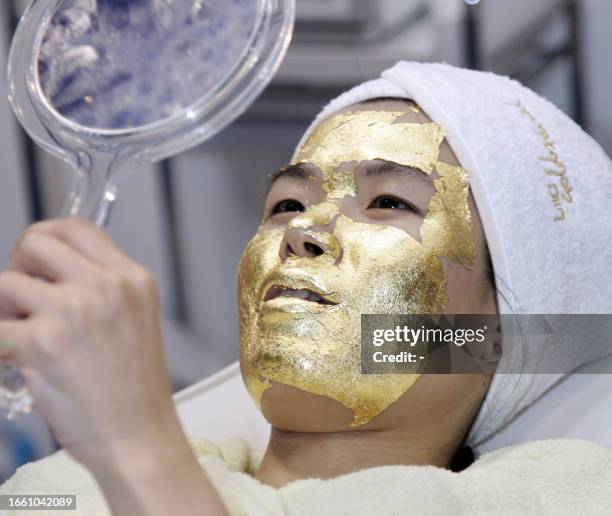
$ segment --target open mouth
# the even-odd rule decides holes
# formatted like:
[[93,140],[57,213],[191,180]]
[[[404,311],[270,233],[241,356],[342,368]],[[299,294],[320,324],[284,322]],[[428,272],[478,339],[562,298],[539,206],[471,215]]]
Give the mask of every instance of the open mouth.
[[273,285],[267,292],[264,298],[264,302],[280,297],[285,297],[301,299],[303,300],[325,305],[334,305],[338,304],[323,297],[322,295],[308,289],[295,289],[278,285]]

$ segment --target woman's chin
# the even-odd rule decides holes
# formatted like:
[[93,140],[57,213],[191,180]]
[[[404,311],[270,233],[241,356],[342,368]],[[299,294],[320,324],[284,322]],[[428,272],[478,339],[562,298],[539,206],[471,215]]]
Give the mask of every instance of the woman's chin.
[[353,419],[353,412],[339,402],[327,397],[309,393],[295,387],[277,382],[271,381],[272,386],[264,391],[261,401],[261,409],[264,416],[274,429],[295,432],[335,432],[351,430],[350,424]]

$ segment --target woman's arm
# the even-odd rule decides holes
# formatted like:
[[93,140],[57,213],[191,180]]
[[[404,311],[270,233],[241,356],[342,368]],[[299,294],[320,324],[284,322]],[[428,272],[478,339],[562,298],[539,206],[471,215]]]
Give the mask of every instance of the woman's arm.
[[150,442],[146,446],[136,447],[122,454],[121,458],[113,458],[109,455],[106,460],[100,462],[92,471],[112,511],[115,516],[130,516],[134,515],[155,516],[179,515],[184,516],[219,516],[228,514],[219,496],[198,462],[186,439],[182,437]]
[[11,359],[21,371],[38,410],[48,423],[57,441],[70,455],[93,473],[116,516],[157,515],[225,514],[221,501],[197,461],[181,428],[172,400],[159,321],[159,305],[156,287],[148,271],[122,253],[105,233],[87,221],[76,219],[44,221],[29,227],[13,249],[10,269],[0,273],[0,359]]

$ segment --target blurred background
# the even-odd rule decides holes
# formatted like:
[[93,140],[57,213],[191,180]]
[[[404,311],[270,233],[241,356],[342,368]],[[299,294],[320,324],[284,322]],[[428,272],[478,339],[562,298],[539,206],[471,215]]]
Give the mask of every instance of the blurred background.
[[[221,369],[237,359],[237,314],[235,298],[235,269],[243,249],[259,224],[267,175],[287,163],[303,131],[325,103],[353,85],[373,77],[399,60],[438,61],[476,69],[489,70],[516,78],[560,106],[612,155],[612,69],[609,65],[612,48],[612,1],[600,0],[297,0],[298,15],[295,36],[287,58],[270,86],[244,116],[212,140],[129,179],[123,184],[108,231],[128,255],[147,266],[155,274],[161,293],[168,364],[176,391]],[[7,100],[4,72],[0,84],[0,267],[6,267],[11,247],[28,223],[59,215],[72,177],[65,164],[46,154],[32,143],[16,122]],[[41,418],[35,413],[15,421],[0,420],[0,482],[10,476],[18,465],[44,456],[56,450],[56,444]],[[27,1],[3,0],[0,4],[0,70],[4,70],[10,39]]]

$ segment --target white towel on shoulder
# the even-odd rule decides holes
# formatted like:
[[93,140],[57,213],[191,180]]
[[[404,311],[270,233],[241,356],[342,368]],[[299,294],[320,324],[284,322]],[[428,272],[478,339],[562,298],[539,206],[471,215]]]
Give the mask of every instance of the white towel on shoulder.
[[[466,516],[481,515],[559,516],[581,514],[612,515],[612,450],[587,441],[568,439],[534,441],[519,446],[503,448],[484,455],[460,474],[432,466],[386,466],[366,469],[329,480],[311,479],[294,481],[279,489],[262,484],[251,475],[261,461],[261,454],[252,451],[243,440],[233,439],[218,445],[200,439],[192,441],[192,447],[206,473],[215,486],[231,516],[334,516],[343,515],[360,516],[409,514],[413,515]],[[44,459],[21,467],[15,476],[0,487],[0,494],[77,494],[77,510],[70,513],[76,516],[111,516],[104,498],[90,473],[62,451]],[[47,511],[6,511],[6,516],[40,516]]]

